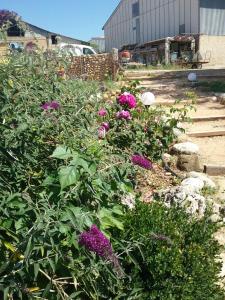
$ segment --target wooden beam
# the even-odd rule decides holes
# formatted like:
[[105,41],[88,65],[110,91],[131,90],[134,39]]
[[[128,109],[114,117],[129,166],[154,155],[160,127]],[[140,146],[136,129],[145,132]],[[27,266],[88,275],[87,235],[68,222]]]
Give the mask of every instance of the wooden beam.
[[204,173],[208,174],[209,175],[214,176],[225,175],[225,166],[213,165],[204,165]]
[[209,121],[214,121],[218,120],[225,119],[225,115],[217,115],[219,116],[215,116],[199,117],[194,117],[190,119],[194,122]]
[[188,136],[193,137],[208,137],[221,136],[225,136],[225,130],[218,130],[216,131],[209,131],[195,132],[191,132],[187,133]]

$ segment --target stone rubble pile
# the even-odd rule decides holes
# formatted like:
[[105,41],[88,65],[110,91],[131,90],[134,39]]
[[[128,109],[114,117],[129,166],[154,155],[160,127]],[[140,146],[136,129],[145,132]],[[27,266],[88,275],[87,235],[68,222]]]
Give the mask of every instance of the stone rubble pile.
[[225,221],[224,216],[224,208],[221,204],[216,203],[211,199],[202,195],[203,189],[215,189],[216,187],[215,183],[209,178],[205,174],[196,172],[190,172],[187,176],[187,178],[182,181],[180,185],[173,188],[169,188],[158,192],[158,195],[168,208],[175,205],[175,206],[184,208],[188,214],[192,215],[198,218],[202,218],[206,212],[207,208],[210,208],[212,213],[211,218],[212,222]]

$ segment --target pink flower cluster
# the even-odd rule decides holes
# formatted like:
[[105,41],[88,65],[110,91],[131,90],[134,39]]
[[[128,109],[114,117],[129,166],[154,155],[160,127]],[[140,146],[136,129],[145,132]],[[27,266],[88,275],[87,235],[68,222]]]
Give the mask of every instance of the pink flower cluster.
[[137,165],[145,169],[151,170],[153,167],[152,162],[143,156],[139,155],[133,155],[131,159],[132,163],[135,165]]
[[118,97],[118,101],[121,106],[126,106],[130,109],[135,108],[137,104],[136,99],[137,98],[133,97],[135,96],[129,93],[125,92]]
[[99,116],[103,117],[107,115],[107,111],[105,109],[101,108],[98,113]]
[[56,101],[51,101],[53,102],[47,102],[41,105],[41,107],[43,110],[47,110],[51,109],[55,110],[60,108],[60,104]]
[[131,120],[131,115],[129,111],[128,111],[123,110],[119,112],[118,111],[116,115],[117,119],[120,119]]

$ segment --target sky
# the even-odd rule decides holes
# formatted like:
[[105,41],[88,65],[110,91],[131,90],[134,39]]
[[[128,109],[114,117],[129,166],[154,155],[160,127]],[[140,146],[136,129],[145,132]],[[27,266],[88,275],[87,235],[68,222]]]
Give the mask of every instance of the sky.
[[14,11],[20,15],[24,21],[53,32],[87,41],[96,36],[103,36],[102,28],[106,21],[121,0],[0,0],[0,9],[5,9]]

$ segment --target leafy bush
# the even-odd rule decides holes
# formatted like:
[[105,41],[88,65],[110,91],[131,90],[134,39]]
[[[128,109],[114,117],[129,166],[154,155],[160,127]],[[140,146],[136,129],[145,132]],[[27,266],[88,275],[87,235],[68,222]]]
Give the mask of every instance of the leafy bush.
[[[161,207],[147,206],[144,214],[140,205],[134,212],[128,213],[125,204],[135,204],[135,177],[138,166],[133,164],[131,158],[136,154],[148,161],[151,167],[150,159],[157,161],[175,139],[174,128],[178,127],[179,121],[186,117],[188,106],[180,110],[173,108],[168,112],[161,107],[145,108],[138,99],[139,90],[135,84],[127,88],[137,96],[137,106],[132,108],[124,107],[131,119],[121,119],[116,116],[123,108],[115,97],[113,102],[103,101],[98,83],[73,80],[61,74],[67,71],[70,62],[65,59],[34,52],[12,54],[1,67],[0,80],[0,131],[1,135],[0,148],[0,215],[0,299],[32,299],[148,299],[149,295],[148,281],[139,270],[140,266],[144,266],[148,273],[152,265],[165,277],[165,269],[167,254],[158,260],[158,256],[166,251],[163,247],[159,247],[155,263],[151,265],[153,245],[148,239],[144,241],[140,238],[148,224],[147,211],[154,225],[148,226],[158,233],[163,228],[162,219],[167,218],[164,233],[181,244],[181,238],[178,233],[187,234],[186,246],[193,245],[196,238],[206,240],[211,248],[211,257],[205,243],[201,246],[196,243],[207,259],[205,263],[198,257],[205,269],[207,262],[211,279],[205,277],[206,283],[199,282],[200,292],[207,284],[209,296],[214,287],[219,300],[219,291],[214,284],[219,266],[212,261],[218,248],[210,238],[214,228],[205,221],[196,222],[196,236],[193,222],[189,223],[183,213],[168,212]],[[114,257],[115,262],[102,258],[79,243],[79,236],[93,225],[97,225],[103,234],[110,239],[114,255],[118,252],[118,258]],[[180,246],[173,246],[177,259],[171,255],[178,266],[178,272],[172,261],[168,261],[175,281],[165,281],[163,286],[166,295],[172,299],[169,293],[172,283],[179,284],[186,279],[189,269],[189,264],[179,264],[184,255],[179,254],[178,249],[184,249]],[[187,248],[185,254],[190,265],[196,262],[191,248]],[[158,287],[151,290],[153,299],[161,299],[161,291]],[[148,264],[144,265],[137,249],[141,250]],[[140,227],[136,223],[135,214],[139,217]],[[148,250],[142,249],[145,242]],[[192,278],[196,277],[190,271]],[[199,274],[203,276],[201,268]]]
[[136,288],[140,289],[136,299],[153,299],[160,300],[169,299],[173,300],[178,299],[186,300],[217,299],[224,299],[224,294],[221,288],[218,284],[218,276],[221,266],[220,262],[215,262],[219,251],[219,244],[212,238],[217,229],[217,225],[211,223],[206,216],[201,220],[190,219],[183,211],[175,209],[167,209],[158,203],[148,204],[139,203],[135,209],[125,216],[124,225],[124,230],[120,236],[121,240],[129,244],[130,250],[128,255],[123,255],[123,265],[125,272],[131,281],[127,284],[131,289]]

